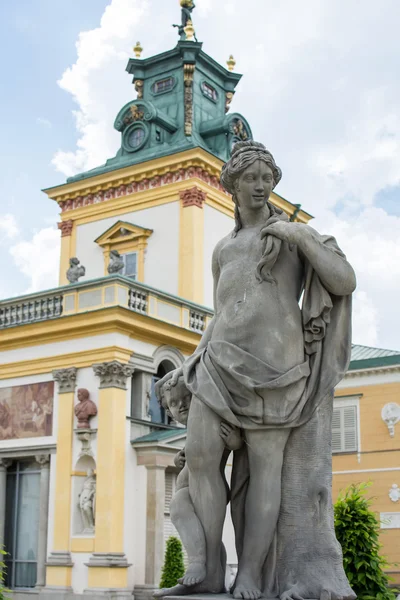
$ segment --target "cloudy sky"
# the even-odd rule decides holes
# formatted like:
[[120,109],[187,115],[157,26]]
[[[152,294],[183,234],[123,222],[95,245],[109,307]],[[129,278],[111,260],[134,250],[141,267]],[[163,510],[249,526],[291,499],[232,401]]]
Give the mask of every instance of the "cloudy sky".
[[[252,126],[254,138],[270,147],[284,173],[277,192],[316,216],[312,225],[322,233],[334,233],[356,270],[358,280],[353,319],[355,343],[400,349],[400,87],[400,2],[396,0],[308,0],[302,3],[297,0],[196,0],[194,26],[205,51],[223,64],[232,52],[237,61],[236,71],[243,73],[231,110],[243,113]],[[67,176],[98,165],[116,153],[120,136],[111,126],[120,107],[135,96],[130,76],[124,71],[135,41],[141,40],[145,57],[174,47],[178,38],[171,24],[179,20],[179,0],[20,0],[0,3],[0,29],[3,49],[1,109],[0,246],[2,261],[0,276],[0,298],[57,286],[59,241],[57,206],[39,190],[64,182]]]

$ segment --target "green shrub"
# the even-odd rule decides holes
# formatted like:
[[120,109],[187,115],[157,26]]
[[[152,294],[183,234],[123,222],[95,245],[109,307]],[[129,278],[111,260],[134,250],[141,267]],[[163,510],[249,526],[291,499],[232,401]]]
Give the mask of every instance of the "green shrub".
[[181,541],[177,538],[172,536],[167,540],[164,564],[160,584],[160,588],[167,588],[175,586],[180,578],[183,576],[185,571],[182,546]]
[[351,585],[359,600],[395,600],[396,595],[389,587],[389,576],[382,570],[389,565],[385,557],[380,554],[381,545],[379,539],[380,524],[376,515],[371,509],[371,499],[366,499],[365,494],[369,484],[352,485],[341,494],[334,506],[335,526],[336,536],[342,547],[343,553],[344,569]]
[[7,600],[7,596],[5,594],[10,591],[4,586],[5,579],[5,571],[6,567],[4,561],[3,563],[3,558],[6,553],[4,549],[0,548],[0,600]]

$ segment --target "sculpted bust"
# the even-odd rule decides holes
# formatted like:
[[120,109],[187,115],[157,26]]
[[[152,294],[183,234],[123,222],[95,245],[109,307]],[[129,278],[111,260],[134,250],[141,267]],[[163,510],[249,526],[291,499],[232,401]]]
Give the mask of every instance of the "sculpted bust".
[[122,272],[124,268],[124,263],[122,258],[120,254],[117,250],[111,250],[110,253],[110,261],[107,270],[109,274],[118,273]]
[[91,418],[97,415],[97,407],[95,403],[90,399],[90,395],[88,390],[83,388],[79,388],[77,392],[78,402],[74,409],[75,414],[78,420],[78,428],[90,429],[90,424],[89,422]]
[[69,260],[70,266],[67,271],[66,276],[70,283],[74,283],[78,281],[80,277],[84,276],[86,271],[84,266],[80,264],[79,258],[74,257]]
[[[230,501],[238,561],[238,574],[230,592],[236,599],[255,600],[261,597],[294,600],[309,598],[324,600],[353,600],[355,596],[344,573],[341,548],[334,533],[331,492],[331,425],[334,388],[347,370],[351,347],[351,295],[357,285],[354,272],[333,236],[320,234],[308,225],[291,221],[269,201],[271,192],[281,179],[282,174],[272,155],[262,144],[247,139],[234,145],[230,159],[222,168],[221,183],[232,196],[235,212],[234,231],[218,242],[213,252],[214,316],[193,355],[187,359],[182,368],[167,374],[156,386],[156,393],[162,402],[164,384],[176,385],[181,376],[192,395],[187,420],[185,455],[189,493],[195,515],[201,525],[205,540],[205,569],[196,575],[196,582],[185,576],[176,587],[156,592],[160,596],[223,592],[225,568],[222,534],[228,497]],[[231,487],[229,496],[220,467],[227,447],[220,432],[225,423],[239,430],[243,443],[234,450]],[[181,530],[190,522],[182,508]]]

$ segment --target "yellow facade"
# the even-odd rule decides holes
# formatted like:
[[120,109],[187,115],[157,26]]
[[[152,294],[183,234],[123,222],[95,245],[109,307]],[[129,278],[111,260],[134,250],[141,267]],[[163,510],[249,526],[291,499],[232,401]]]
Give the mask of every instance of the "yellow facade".
[[[368,491],[367,496],[373,498],[372,508],[378,513],[400,512],[400,501],[395,503],[389,498],[389,492],[393,484],[400,484],[400,429],[399,425],[392,438],[389,433],[388,428],[381,417],[382,408],[387,404],[393,402],[397,403],[400,396],[400,372],[398,382],[367,385],[360,386],[344,387],[337,391],[335,398],[359,395],[359,423],[360,443],[359,452],[339,454],[333,454],[333,500],[337,498],[339,493],[353,483],[359,483],[370,482],[371,486]],[[380,541],[383,545],[382,552],[388,559],[391,564],[388,571],[396,583],[400,583],[400,529],[381,529]]]

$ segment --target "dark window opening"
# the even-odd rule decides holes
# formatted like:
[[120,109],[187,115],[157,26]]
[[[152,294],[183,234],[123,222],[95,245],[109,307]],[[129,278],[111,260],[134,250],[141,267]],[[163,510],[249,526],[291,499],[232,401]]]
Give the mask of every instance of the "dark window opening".
[[175,369],[175,366],[169,360],[165,360],[160,363],[157,372],[152,378],[151,391],[149,406],[149,414],[151,421],[155,423],[170,424],[172,420],[166,413],[165,409],[159,404],[155,394],[155,384],[161,379],[169,372]]
[[12,589],[19,588],[31,588],[36,585],[37,573],[37,558],[39,523],[40,482],[40,468],[35,462],[19,461],[13,463],[7,471],[6,488],[5,544],[5,549],[7,553],[4,558],[6,566],[5,581],[6,586]]

